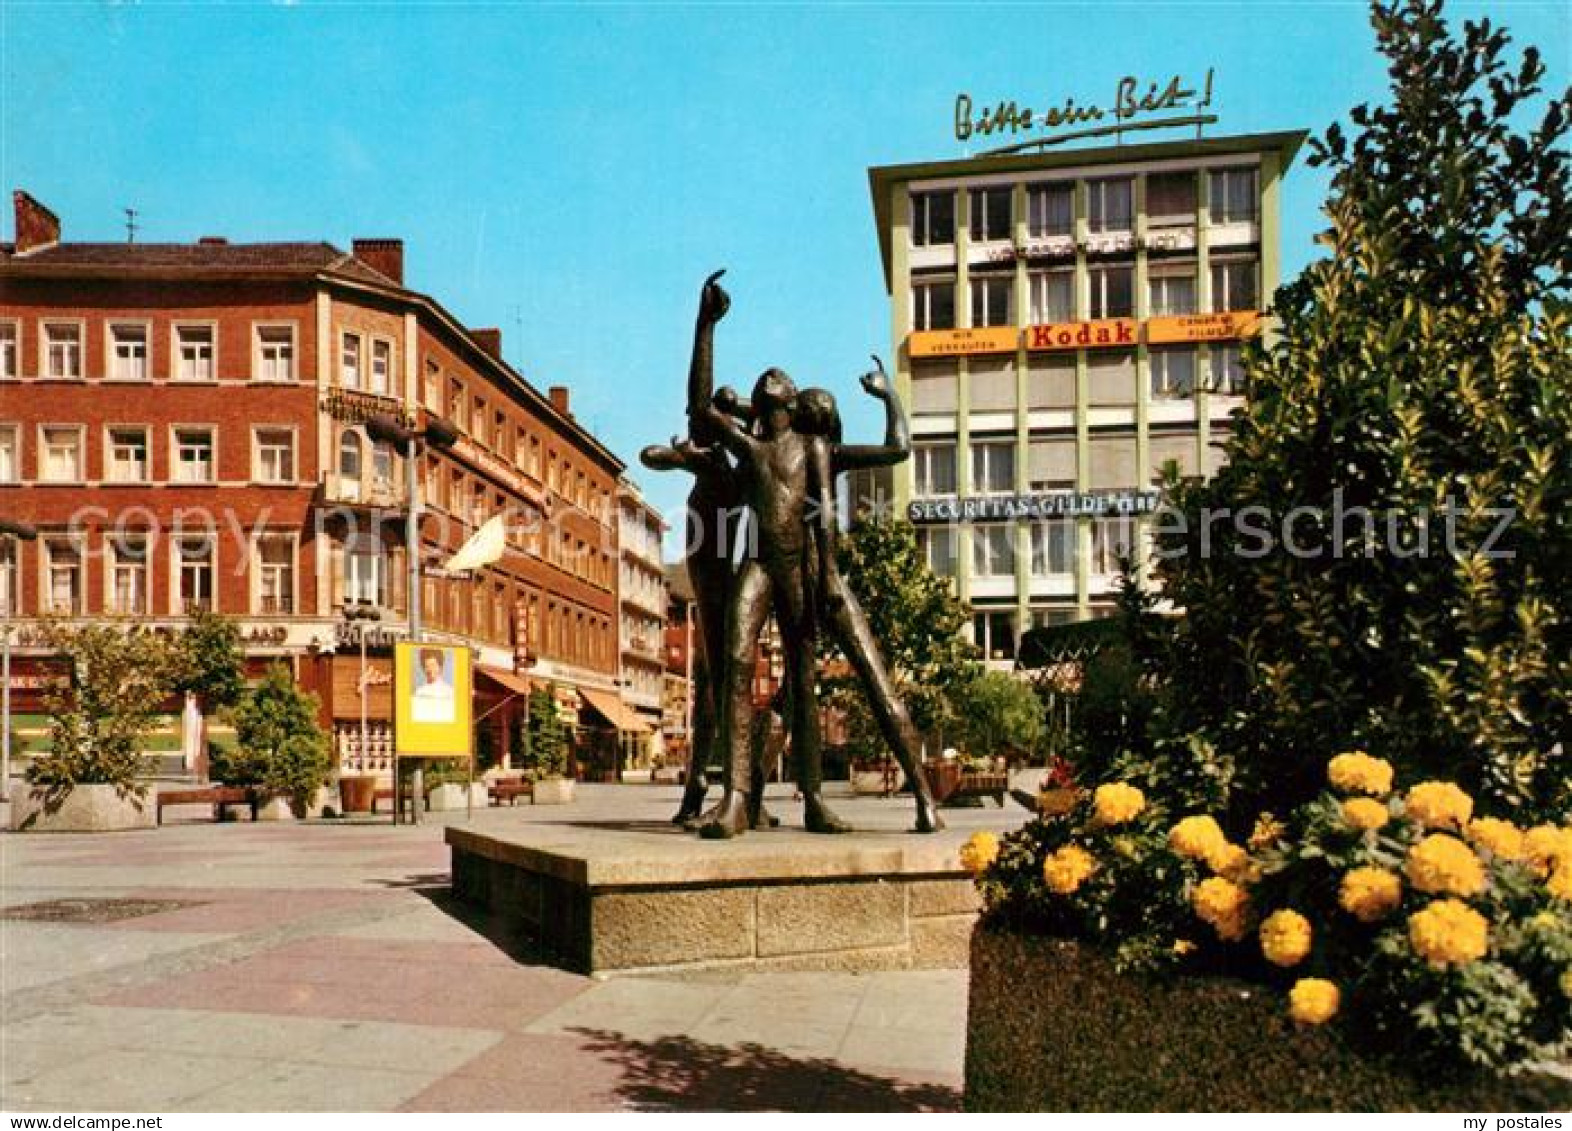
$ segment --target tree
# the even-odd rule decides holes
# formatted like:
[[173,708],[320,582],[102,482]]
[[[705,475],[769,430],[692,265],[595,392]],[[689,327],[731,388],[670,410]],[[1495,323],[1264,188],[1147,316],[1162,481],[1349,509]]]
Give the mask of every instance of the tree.
[[145,797],[147,761],[144,743],[170,693],[171,650],[167,638],[138,627],[127,629],[107,624],[74,626],[58,621],[45,621],[41,627],[42,644],[70,660],[70,680],[51,684],[45,693],[45,709],[50,718],[51,750],[28,766],[27,781],[43,791],[45,811],[54,812],[76,784],[113,784],[121,796]]
[[[927,564],[913,527],[906,522],[867,520],[856,523],[837,543],[837,567],[863,610],[873,636],[919,730],[928,734],[953,722],[952,695],[976,673],[975,649],[960,637],[968,617],[949,580],[934,574]],[[826,701],[846,713],[855,757],[866,757],[883,752],[883,743],[856,676],[849,674],[834,640],[821,635],[821,654],[834,674],[823,679],[822,694]]]
[[306,809],[316,791],[326,782],[331,768],[328,737],[317,722],[320,705],[315,695],[300,690],[285,664],[273,664],[262,681],[233,711],[237,740],[235,749],[214,754],[213,777],[230,785],[252,785],[288,798],[297,815]]
[[[1251,397],[1235,418],[1225,466],[1209,484],[1169,484],[1174,512],[1158,524],[1158,578],[1184,616],[1167,653],[1163,755],[1176,773],[1203,776],[1244,821],[1256,806],[1293,804],[1319,788],[1327,754],[1362,746],[1400,763],[1401,776],[1456,776],[1494,808],[1548,814],[1568,805],[1572,698],[1572,348],[1566,292],[1572,248],[1566,137],[1572,96],[1538,99],[1544,69],[1533,47],[1509,68],[1506,34],[1481,20],[1454,37],[1433,0],[1375,3],[1372,21],[1393,82],[1390,106],[1355,108],[1352,143],[1335,124],[1313,146],[1311,161],[1333,171],[1324,242],[1332,252],[1275,295],[1276,338],[1245,353]],[[1253,506],[1275,532],[1299,506],[1295,554],[1280,541],[1266,554],[1236,520]],[[1236,519],[1210,525],[1210,553],[1201,547],[1207,511]]]
[[1030,685],[1004,672],[979,671],[956,698],[960,743],[965,753],[972,758],[990,758],[1002,755],[1013,760],[1040,753],[1047,731],[1046,717],[1042,702]]
[[565,776],[567,768],[570,738],[557,706],[556,687],[554,683],[542,687],[537,685],[529,694],[528,743],[520,764],[527,776],[537,780]]
[[215,613],[205,611],[197,614],[189,625],[175,638],[173,687],[179,694],[194,693],[202,712],[207,713],[236,705],[245,692],[244,663],[239,626],[234,620]]

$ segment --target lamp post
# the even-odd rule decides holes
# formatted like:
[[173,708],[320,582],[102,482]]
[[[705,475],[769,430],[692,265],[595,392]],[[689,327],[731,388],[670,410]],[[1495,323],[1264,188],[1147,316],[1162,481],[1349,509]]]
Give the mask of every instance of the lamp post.
[[443,451],[451,447],[460,439],[457,430],[447,422],[433,417],[424,428],[409,428],[392,415],[380,414],[370,417],[365,423],[366,432],[373,441],[391,444],[406,460],[406,550],[408,571],[408,609],[410,641],[419,642],[422,637],[422,583],[420,553],[420,518],[421,504],[418,487],[418,458],[424,445]]
[[[12,738],[11,694],[11,665],[12,627],[11,586],[17,582],[8,577],[6,591],[0,595],[5,600],[4,623],[0,625],[0,676],[0,800],[10,801],[10,758]],[[35,541],[38,532],[32,525],[0,517],[0,538],[8,537],[20,541]]]

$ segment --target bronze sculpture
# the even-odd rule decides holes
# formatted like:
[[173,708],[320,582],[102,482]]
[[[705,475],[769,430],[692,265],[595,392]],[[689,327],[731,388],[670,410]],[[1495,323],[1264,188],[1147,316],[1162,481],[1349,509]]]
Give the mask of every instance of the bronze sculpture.
[[[778,709],[788,717],[808,831],[831,833],[851,831],[824,803],[815,667],[817,634],[828,627],[862,681],[884,737],[908,776],[917,802],[917,832],[943,827],[920,766],[920,743],[855,596],[834,565],[834,478],[845,470],[898,464],[911,453],[906,420],[882,367],[863,378],[863,388],[886,404],[886,442],[877,446],[844,445],[834,397],[822,388],[798,392],[788,376],[772,368],[759,377],[747,406],[727,387],[713,393],[713,328],[730,306],[717,271],[704,285],[688,382],[689,437],[665,447],[647,447],[640,458],[653,470],[684,469],[695,476],[689,498],[688,561],[703,651],[703,669],[695,667],[695,723],[687,788],[676,820],[697,825],[706,837],[733,837],[752,824],[772,823],[759,807],[763,778],[751,691],[754,652],[759,634],[773,610],[789,664]],[[749,550],[734,573],[726,521],[745,503],[751,516]],[[704,767],[712,752],[723,759],[726,791],[717,807],[696,818],[705,793]]]

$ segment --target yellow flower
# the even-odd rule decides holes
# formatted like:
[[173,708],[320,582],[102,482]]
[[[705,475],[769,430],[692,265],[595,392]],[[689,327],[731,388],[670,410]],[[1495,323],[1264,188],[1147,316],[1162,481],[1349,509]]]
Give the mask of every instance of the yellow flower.
[[1452,835],[1437,833],[1425,837],[1409,851],[1405,871],[1410,882],[1418,891],[1435,894],[1470,896],[1478,894],[1486,885],[1485,871],[1479,858],[1467,844]]
[[1076,891],[1096,870],[1096,862],[1088,852],[1076,845],[1067,845],[1048,856],[1044,863],[1044,877],[1049,889],[1058,894],[1067,895]]
[[1340,990],[1335,984],[1324,979],[1308,978],[1298,980],[1290,991],[1290,1015],[1296,1022],[1309,1025],[1321,1025],[1337,1014],[1340,1003]]
[[1203,860],[1226,845],[1226,837],[1217,822],[1211,816],[1193,816],[1182,819],[1171,830],[1168,843],[1173,851],[1181,856]]
[[1363,923],[1371,923],[1381,920],[1397,908],[1403,898],[1400,878],[1392,873],[1376,867],[1364,866],[1352,870],[1345,875],[1339,890],[1339,904]]
[[1559,828],[1549,824],[1533,827],[1524,835],[1524,850],[1528,860],[1541,879],[1547,877],[1557,863],[1572,861],[1572,828]]
[[1188,939],[1176,939],[1172,945],[1172,952],[1179,957],[1185,957],[1192,953],[1196,950],[1196,944]]
[[1393,769],[1389,762],[1371,756],[1362,751],[1354,751],[1336,755],[1328,764],[1328,775],[1331,786],[1344,793],[1362,793],[1381,797],[1390,792],[1393,779]]
[[1229,880],[1219,877],[1211,877],[1198,884],[1192,896],[1192,904],[1199,918],[1213,927],[1219,937],[1227,941],[1238,941],[1247,931],[1248,895],[1241,887]]
[[1556,865],[1546,884],[1547,889],[1552,896],[1560,900],[1572,902],[1572,861],[1562,861]]
[[1436,829],[1441,828],[1461,831],[1468,825],[1473,809],[1473,801],[1466,793],[1450,782],[1428,781],[1412,787],[1405,798],[1405,810],[1407,815],[1427,828]]
[[1488,952],[1489,938],[1488,923],[1482,915],[1455,898],[1435,901],[1409,918],[1409,937],[1414,950],[1432,966],[1439,969],[1451,965],[1462,965],[1484,956]]
[[1312,943],[1312,930],[1309,921],[1294,910],[1284,909],[1275,912],[1262,922],[1259,933],[1263,954],[1273,964],[1284,968],[1296,965],[1309,954]]
[[1247,842],[1248,848],[1254,852],[1270,847],[1283,839],[1287,832],[1286,826],[1275,818],[1270,812],[1264,812],[1258,818]]
[[1346,800],[1342,805],[1342,815],[1346,823],[1358,830],[1367,831],[1379,829],[1385,825],[1389,818],[1389,811],[1384,803],[1370,798],[1359,797]]
[[1206,862],[1213,872],[1237,883],[1246,885],[1254,883],[1259,877],[1259,871],[1247,852],[1239,846],[1224,842],[1208,852],[1206,856]]
[[979,875],[989,867],[998,856],[1000,844],[996,835],[985,830],[973,834],[960,850],[960,861],[963,867],[974,876]]
[[1146,803],[1144,795],[1139,789],[1124,783],[1110,783],[1098,787],[1094,793],[1093,802],[1096,822],[1105,826],[1119,825],[1132,820],[1144,810]]
[[1467,827],[1467,838],[1477,847],[1488,849],[1495,858],[1505,860],[1520,860],[1524,858],[1526,850],[1524,833],[1510,822],[1501,819],[1485,817],[1472,820]]
[[1079,791],[1073,788],[1058,788],[1039,791],[1037,804],[1039,813],[1046,817],[1057,817],[1072,812],[1079,800]]

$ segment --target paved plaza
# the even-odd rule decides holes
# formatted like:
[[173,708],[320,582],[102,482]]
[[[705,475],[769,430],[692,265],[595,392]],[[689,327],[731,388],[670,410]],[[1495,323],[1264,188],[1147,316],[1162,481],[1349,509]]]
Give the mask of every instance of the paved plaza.
[[[966,999],[965,970],[866,973],[718,973],[595,980],[548,967],[504,928],[451,903],[442,823],[395,827],[387,823],[213,824],[195,807],[161,830],[114,835],[0,835],[0,1106],[8,1110],[135,1111],[365,1110],[954,1110],[960,1103]],[[656,821],[675,808],[676,790],[650,786],[582,786],[574,819]],[[852,822],[893,827],[909,818],[909,800],[847,800],[836,805]],[[1005,827],[1023,823],[1025,810],[991,806],[955,812],[951,825]],[[562,818],[565,810],[526,806],[475,813],[476,825]],[[771,802],[790,823],[799,816],[784,794]]]

